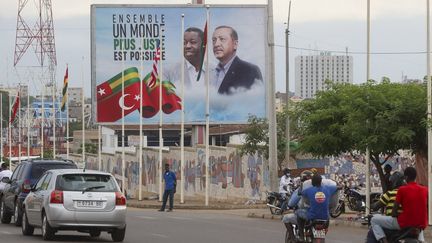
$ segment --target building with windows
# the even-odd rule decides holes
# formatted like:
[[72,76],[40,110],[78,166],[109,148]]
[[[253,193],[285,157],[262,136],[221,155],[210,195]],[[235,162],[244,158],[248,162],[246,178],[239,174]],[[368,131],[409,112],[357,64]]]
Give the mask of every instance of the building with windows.
[[325,90],[329,87],[326,83],[327,80],[332,81],[335,83],[353,83],[353,57],[346,55],[335,56],[327,52],[319,55],[297,56],[295,59],[295,95],[304,98],[313,98],[317,91]]

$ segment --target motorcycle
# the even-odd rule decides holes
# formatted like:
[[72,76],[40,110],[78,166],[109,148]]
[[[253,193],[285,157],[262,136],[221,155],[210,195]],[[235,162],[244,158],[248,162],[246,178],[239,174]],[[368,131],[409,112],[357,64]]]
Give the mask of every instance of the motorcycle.
[[[388,242],[399,243],[418,243],[422,242],[418,240],[419,235],[421,231],[421,229],[419,228],[413,227],[410,227],[399,230],[393,230],[385,229],[384,227],[384,232],[386,235],[387,240],[388,238]],[[366,242],[371,243],[378,243],[378,241],[376,240],[372,230],[369,230]],[[367,225],[370,226],[371,224],[371,219],[373,216],[373,214],[364,217],[364,221],[365,220]]]
[[329,220],[312,220],[314,221],[310,221],[305,225],[304,229],[303,238],[300,237],[299,232],[299,228],[297,225],[293,225],[293,231],[294,239],[291,239],[288,230],[287,230],[285,239],[285,243],[295,243],[299,241],[310,243],[325,243],[325,238],[328,231],[329,225]]
[[[346,186],[344,188],[344,193],[339,193],[339,197],[337,206],[329,213],[332,218],[336,218],[345,212],[345,207],[347,204],[348,208],[352,211],[359,212],[365,212],[366,206],[366,195],[362,193],[358,190],[360,188],[350,188]],[[371,193],[370,196],[370,203],[372,204],[378,201],[379,201],[381,194],[379,193]]]
[[[281,194],[277,192],[266,192],[266,197],[267,205],[269,208],[272,215],[281,215],[286,211],[288,210],[287,205],[290,198],[292,194],[298,187],[298,185],[295,185],[290,183],[287,188],[287,194],[285,198],[283,198]],[[286,205],[282,208],[284,201]]]
[[269,208],[272,215],[282,215],[286,209],[284,210],[282,207],[282,205],[285,200],[289,200],[288,198],[284,200],[280,193],[276,192],[266,192],[267,196],[267,205]]

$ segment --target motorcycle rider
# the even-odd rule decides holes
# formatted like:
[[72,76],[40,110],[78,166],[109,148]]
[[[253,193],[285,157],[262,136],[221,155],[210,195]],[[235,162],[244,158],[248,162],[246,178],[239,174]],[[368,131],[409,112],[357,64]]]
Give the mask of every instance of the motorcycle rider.
[[337,194],[337,188],[336,183],[332,184],[326,184],[322,183],[323,180],[320,174],[314,174],[311,181],[313,186],[302,190],[302,198],[308,202],[310,206],[307,210],[307,214],[303,215],[299,214],[299,218],[300,217],[306,220],[313,220],[317,219],[324,220],[328,220],[329,218],[330,202],[333,195]]
[[280,194],[282,198],[282,200],[283,202],[281,206],[281,210],[282,212],[286,210],[288,201],[288,197],[290,196],[290,188],[292,185],[293,184],[290,173],[290,169],[284,167],[283,174],[280,179],[279,195]]
[[[392,213],[394,204],[399,187],[405,184],[404,175],[400,172],[396,171],[390,176],[389,181],[390,190],[381,195],[380,199],[372,205],[371,206],[371,210],[373,211],[377,211],[381,209],[382,208],[384,208],[384,214],[391,217]],[[372,230],[373,226],[372,224],[371,227],[368,232],[367,237],[367,243],[376,243],[378,242],[375,237]],[[397,209],[401,212],[402,210],[401,208]]]
[[[404,172],[404,174],[407,184],[399,187],[393,207],[392,212],[392,216],[377,215],[372,218],[371,222],[373,226],[372,228],[376,239],[380,242],[387,243],[389,242],[382,228],[400,230],[401,228],[414,227],[424,230],[428,224],[427,211],[427,207],[428,191],[426,187],[417,184],[415,181],[417,173],[414,167],[407,167]],[[402,206],[402,213],[398,213],[399,206]],[[424,241],[421,233],[419,240]]]
[[[283,223],[284,223],[286,228],[289,233],[291,239],[294,239],[293,225],[298,225],[297,215],[297,211],[306,210],[303,206],[305,205],[300,203],[301,197],[299,194],[299,190],[301,190],[303,182],[308,180],[312,178],[313,173],[308,170],[306,170],[301,173],[300,177],[301,183],[300,181],[300,186],[293,192],[291,197],[288,203],[288,207],[293,209],[294,207],[295,211],[294,213],[286,214],[282,219]],[[303,227],[299,228],[299,234],[300,238],[303,238]]]

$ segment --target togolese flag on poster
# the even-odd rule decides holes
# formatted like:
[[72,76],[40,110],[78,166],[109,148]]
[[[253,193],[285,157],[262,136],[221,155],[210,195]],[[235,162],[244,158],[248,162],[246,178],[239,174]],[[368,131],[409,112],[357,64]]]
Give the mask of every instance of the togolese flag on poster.
[[[131,67],[116,75],[107,81],[97,86],[96,93],[97,91],[97,122],[114,122],[122,118],[122,108],[124,111],[124,115],[127,115],[139,108],[140,98],[140,79],[137,67]],[[122,83],[124,83],[124,95],[122,91]]]

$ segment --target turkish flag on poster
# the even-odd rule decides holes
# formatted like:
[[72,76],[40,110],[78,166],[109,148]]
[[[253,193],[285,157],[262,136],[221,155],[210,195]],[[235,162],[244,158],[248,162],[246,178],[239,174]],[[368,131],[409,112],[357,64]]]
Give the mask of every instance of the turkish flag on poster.
[[120,92],[115,93],[97,101],[97,122],[114,122],[122,118],[122,108],[124,111],[125,116],[139,108],[140,102],[140,93],[139,95],[140,87],[140,82],[136,82],[124,88],[124,95]]

